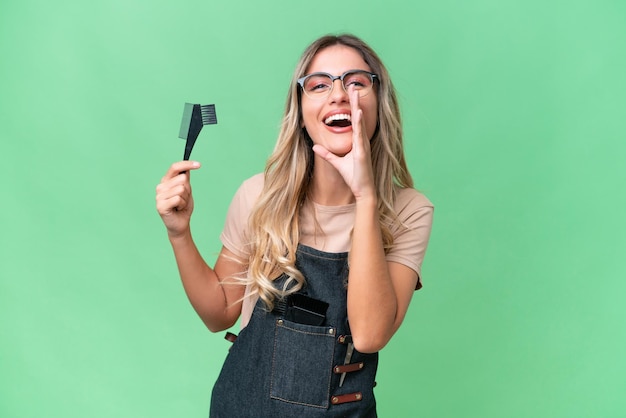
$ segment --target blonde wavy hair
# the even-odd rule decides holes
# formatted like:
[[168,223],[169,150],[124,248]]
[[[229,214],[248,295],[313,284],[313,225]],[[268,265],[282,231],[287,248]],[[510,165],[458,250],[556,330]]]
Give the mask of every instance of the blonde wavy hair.
[[[404,188],[413,187],[413,181],[407,167],[404,155],[402,125],[396,93],[387,71],[379,57],[364,41],[350,34],[322,36],[306,48],[295,69],[287,97],[284,116],[275,149],[267,161],[264,174],[264,186],[259,198],[253,208],[249,219],[250,257],[248,261],[248,283],[251,294],[258,294],[271,311],[276,299],[301,289],[305,283],[305,278],[295,265],[297,247],[299,240],[299,217],[301,209],[307,200],[314,161],[311,140],[302,125],[301,91],[296,79],[305,75],[311,62],[318,52],[331,46],[340,45],[350,47],[359,52],[379,81],[375,87],[378,100],[378,125],[371,142],[371,155],[378,200],[378,210],[385,251],[389,250],[394,242],[389,228],[397,217],[393,206],[397,187]],[[274,280],[283,274],[288,278],[280,288],[274,285]]]

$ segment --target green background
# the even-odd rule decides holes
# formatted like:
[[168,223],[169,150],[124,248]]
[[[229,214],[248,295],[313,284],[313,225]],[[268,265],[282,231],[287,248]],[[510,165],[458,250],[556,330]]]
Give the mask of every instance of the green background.
[[303,48],[319,35],[349,31],[366,39],[384,59],[399,92],[405,123],[408,161],[417,185],[436,205],[435,225],[423,269],[424,289],[416,293],[403,327],[382,353],[376,393],[381,417],[626,417],[625,189],[626,183],[626,3],[622,1],[454,0],[307,2],[97,0],[3,0],[0,4],[0,200],[0,417],[207,417],[211,389],[230,343],[206,330],[186,300],[164,230],[154,207],[154,189],[170,163],[182,158],[184,142],[177,138],[184,102],[216,103],[219,125],[204,127],[193,153],[204,167],[192,176],[196,200],[193,224],[197,244],[211,264],[220,248],[219,235],[230,199],[242,180],[261,170],[276,138],[291,73]]

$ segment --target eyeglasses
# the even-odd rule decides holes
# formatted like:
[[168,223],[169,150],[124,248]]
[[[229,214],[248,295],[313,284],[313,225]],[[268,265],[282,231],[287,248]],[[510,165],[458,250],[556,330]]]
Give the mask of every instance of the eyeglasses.
[[328,98],[331,93],[336,80],[341,80],[344,91],[348,93],[350,88],[358,91],[360,97],[365,96],[371,92],[374,81],[379,76],[364,70],[349,70],[339,76],[334,76],[330,74],[322,72],[317,72],[301,77],[297,81],[306,95],[310,98],[316,100],[322,100]]

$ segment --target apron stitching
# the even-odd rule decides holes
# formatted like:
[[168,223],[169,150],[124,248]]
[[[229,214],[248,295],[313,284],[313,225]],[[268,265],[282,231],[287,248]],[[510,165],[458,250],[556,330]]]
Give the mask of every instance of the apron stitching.
[[334,339],[334,335],[328,333],[328,330],[333,329],[333,327],[326,328],[326,332],[318,332],[306,331],[291,327],[287,325],[286,325],[284,321],[282,324],[277,324],[277,327],[282,327],[286,329],[306,335],[321,336],[329,337]]
[[270,396],[270,398],[292,404],[300,405],[304,406],[313,407],[321,409],[328,409],[328,405],[318,405],[305,403],[284,399],[277,396]]
[[274,378],[273,380],[273,375],[275,367],[275,360],[277,349],[276,344],[277,346],[278,334],[278,327],[274,321],[275,326],[274,347],[272,355],[271,375],[270,378],[270,391],[269,395],[271,399],[272,398],[273,388]]

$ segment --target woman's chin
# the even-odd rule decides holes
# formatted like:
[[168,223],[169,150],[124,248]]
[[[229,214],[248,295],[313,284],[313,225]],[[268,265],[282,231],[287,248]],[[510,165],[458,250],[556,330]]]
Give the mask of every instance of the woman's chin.
[[333,138],[327,142],[326,146],[329,151],[334,154],[341,157],[345,155],[351,151],[353,143],[352,142],[352,134],[344,138]]
[[338,147],[329,148],[329,151],[339,157],[342,157],[349,153],[352,149],[352,144],[350,143],[349,145]]

